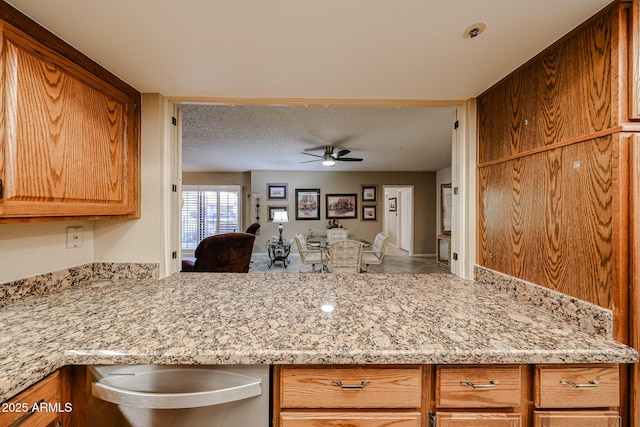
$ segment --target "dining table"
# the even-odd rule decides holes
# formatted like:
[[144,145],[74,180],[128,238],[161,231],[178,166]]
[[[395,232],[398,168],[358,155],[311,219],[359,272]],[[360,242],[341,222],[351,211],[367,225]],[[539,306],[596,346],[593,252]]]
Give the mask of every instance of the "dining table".
[[[327,251],[330,242],[332,241],[327,238],[327,233],[318,234],[314,233],[312,234],[308,234],[305,236],[308,248],[319,248]],[[353,235],[350,232],[347,239],[357,241],[363,243],[363,247],[366,248],[371,246],[371,242]]]

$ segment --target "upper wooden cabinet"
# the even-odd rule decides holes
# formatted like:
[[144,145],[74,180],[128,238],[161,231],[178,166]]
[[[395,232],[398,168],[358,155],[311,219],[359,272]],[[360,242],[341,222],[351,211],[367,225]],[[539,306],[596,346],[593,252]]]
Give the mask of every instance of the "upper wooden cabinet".
[[1,183],[0,222],[9,222],[18,220],[115,217],[139,217],[139,113],[140,97],[134,97],[116,87],[32,36],[8,23],[0,21],[2,28],[2,48],[0,60],[0,177]]

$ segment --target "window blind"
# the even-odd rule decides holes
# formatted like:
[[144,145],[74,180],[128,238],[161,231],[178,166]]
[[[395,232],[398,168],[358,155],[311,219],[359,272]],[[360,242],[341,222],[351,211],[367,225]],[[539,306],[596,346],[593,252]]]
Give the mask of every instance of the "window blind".
[[184,186],[182,190],[183,205],[182,210],[182,250],[194,250],[200,241],[206,237],[213,235],[239,231],[240,227],[239,215],[240,210],[240,187],[235,188],[210,186]]

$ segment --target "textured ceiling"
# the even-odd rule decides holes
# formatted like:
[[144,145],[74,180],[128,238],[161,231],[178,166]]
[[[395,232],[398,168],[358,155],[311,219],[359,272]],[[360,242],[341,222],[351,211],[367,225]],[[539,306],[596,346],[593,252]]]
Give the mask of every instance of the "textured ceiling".
[[[6,0],[20,10],[143,93],[160,93],[174,99],[203,98],[270,98],[450,100],[463,100],[475,97],[610,3],[610,0],[439,0],[304,0],[186,0],[178,3],[173,0]],[[206,112],[186,107],[185,168],[196,170],[292,169],[302,157],[298,153],[305,147],[350,137],[344,145],[366,161],[348,166],[366,169],[434,170],[446,165],[450,150],[441,147],[450,136],[450,112],[426,111],[366,109],[364,118],[359,111],[333,107],[267,111],[263,108],[237,107],[229,112]],[[465,39],[462,34],[471,24],[485,21],[487,29],[477,38]],[[341,111],[346,113],[344,119],[332,115]],[[412,115],[422,115],[420,126]],[[409,115],[404,123],[397,115]],[[308,171],[318,165],[305,164]]]
[[[187,104],[179,107],[183,112],[183,170],[190,171],[302,170],[379,171],[435,171],[451,165],[451,140],[454,108],[420,108],[324,106],[234,106]],[[330,144],[351,150],[347,157],[363,158],[363,162],[337,162],[334,167],[327,168],[319,162],[303,163],[316,158],[301,153],[306,149]],[[323,154],[315,150],[312,154]]]

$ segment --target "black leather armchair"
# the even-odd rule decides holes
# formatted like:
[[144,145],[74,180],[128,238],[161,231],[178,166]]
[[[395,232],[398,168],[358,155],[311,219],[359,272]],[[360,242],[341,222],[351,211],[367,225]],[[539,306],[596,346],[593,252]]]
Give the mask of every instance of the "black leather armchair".
[[252,252],[255,239],[255,235],[248,233],[226,233],[207,237],[200,242],[195,251],[195,261],[191,260],[182,260],[182,272],[226,272],[247,273],[249,270]]
[[251,234],[258,235],[259,230],[261,226],[260,225],[259,223],[253,223],[247,228],[245,232]]

